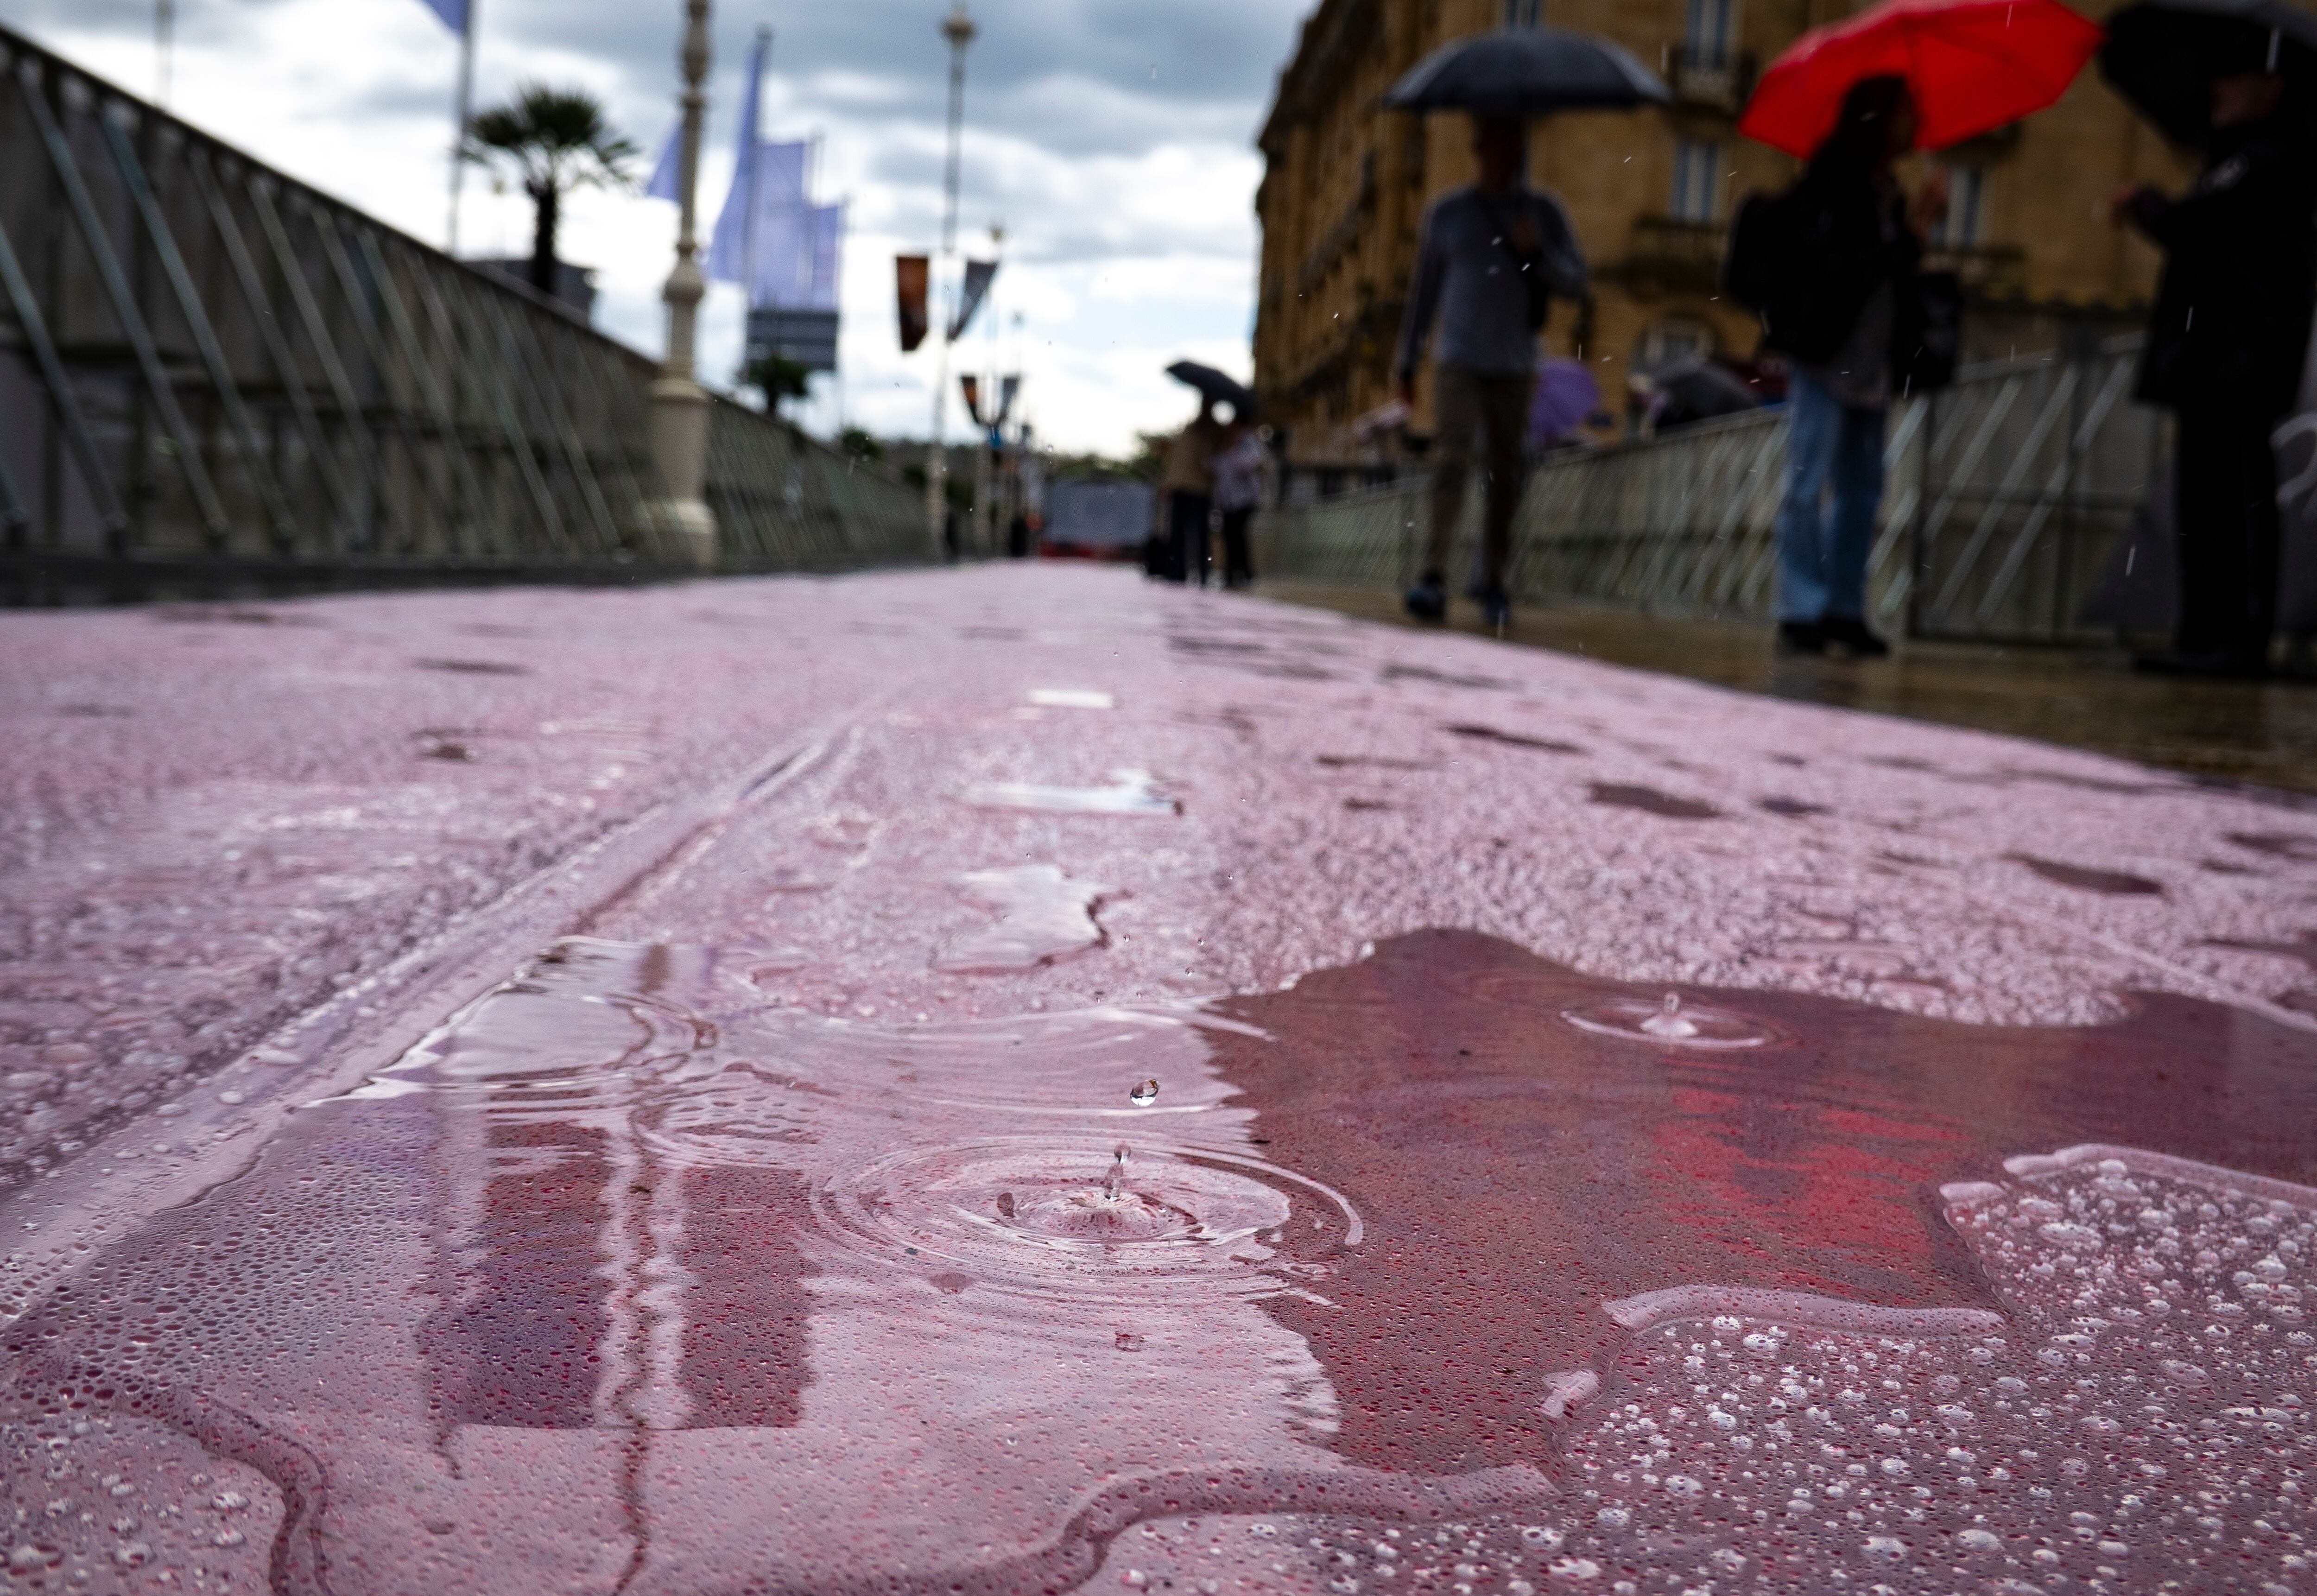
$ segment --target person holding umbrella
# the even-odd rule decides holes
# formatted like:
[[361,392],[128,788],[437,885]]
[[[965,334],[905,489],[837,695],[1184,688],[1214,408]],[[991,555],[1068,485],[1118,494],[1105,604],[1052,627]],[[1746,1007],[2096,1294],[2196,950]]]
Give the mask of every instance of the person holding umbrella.
[[1525,476],[1524,439],[1541,331],[1552,297],[1579,299],[1586,292],[1587,269],[1566,212],[1557,199],[1526,186],[1527,117],[1575,109],[1626,109],[1670,99],[1663,85],[1622,49],[1604,40],[1537,26],[1473,36],[1436,50],[1405,75],[1385,96],[1385,104],[1405,110],[1459,109],[1472,113],[1479,182],[1440,197],[1427,213],[1398,352],[1398,389],[1402,403],[1415,407],[1417,372],[1439,321],[1434,389],[1436,434],[1427,527],[1420,576],[1404,601],[1410,615],[1436,622],[1447,614],[1446,569],[1477,435],[1486,435],[1488,477],[1482,602],[1487,623],[1501,629],[1511,614],[1505,582],[1514,519]]
[[1211,523],[1214,507],[1215,462],[1230,442],[1230,433],[1216,413],[1219,403],[1231,404],[1235,418],[1252,414],[1253,392],[1224,373],[1195,362],[1179,361],[1167,368],[1167,374],[1198,390],[1201,397],[1200,413],[1174,438],[1166,453],[1162,486],[1167,504],[1167,531],[1159,574],[1171,582],[1207,584]]
[[1886,655],[1890,648],[1865,623],[1865,578],[1882,493],[1886,409],[1893,398],[1952,375],[1953,304],[1935,304],[1920,270],[1923,233],[1945,213],[1946,185],[1936,174],[1910,202],[1892,172],[1894,160],[1919,144],[1941,148],[2006,124],[2056,101],[2099,44],[2100,29],[2056,0],[1885,0],[1854,17],[1808,32],[1767,69],[1738,126],[1740,132],[1807,160],[1803,177],[1783,195],[1749,197],[1736,215],[1725,271],[1726,291],[1763,317],[1764,344],[1789,359],[1788,481],[1776,524],[1778,647],[1781,653],[1821,654],[1832,644],[1861,658]]
[[[2275,614],[2281,529],[2271,433],[2296,399],[2317,303],[2317,164],[2297,105],[2289,103],[2287,67],[2304,67],[2309,47],[2284,34],[2288,21],[2308,30],[2307,17],[2278,18],[2274,28],[2217,10],[2142,4],[2119,16],[2102,59],[2109,78],[2180,142],[2202,148],[2206,158],[2201,175],[2177,199],[2146,184],[2117,189],[2110,202],[2113,220],[2143,234],[2165,254],[2139,374],[2137,397],[2174,409],[2178,600],[2173,650],[2136,659],[2140,668],[2174,674],[2251,677],[2266,674]],[[2202,78],[2202,95],[2181,93],[2185,73]]]

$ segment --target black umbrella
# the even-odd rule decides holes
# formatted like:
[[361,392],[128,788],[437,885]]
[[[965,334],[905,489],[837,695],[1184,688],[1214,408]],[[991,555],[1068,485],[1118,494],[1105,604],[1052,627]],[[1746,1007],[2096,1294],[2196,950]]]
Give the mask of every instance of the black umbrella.
[[1215,369],[1198,363],[1184,360],[1167,367],[1167,374],[1199,390],[1208,401],[1231,404],[1235,417],[1244,420],[1253,415],[1257,403],[1255,393],[1242,383]]
[[1658,417],[1659,426],[1667,426],[1748,411],[1758,408],[1759,399],[1740,376],[1716,362],[1693,357],[1676,361],[1644,374],[1644,380],[1655,392],[1664,395],[1667,402]]
[[1437,49],[1405,74],[1384,96],[1385,105],[1408,111],[1459,110],[1480,115],[1534,116],[1564,110],[1624,109],[1671,102],[1667,86],[1628,51],[1607,40],[1541,25],[1470,36]]
[[2112,14],[2099,59],[2102,74],[2115,89],[2174,142],[2193,148],[2205,147],[2211,136],[2211,82],[2223,74],[2270,68],[2286,75],[2289,106],[2304,116],[2317,87],[2317,16],[2285,0],[2142,0]]

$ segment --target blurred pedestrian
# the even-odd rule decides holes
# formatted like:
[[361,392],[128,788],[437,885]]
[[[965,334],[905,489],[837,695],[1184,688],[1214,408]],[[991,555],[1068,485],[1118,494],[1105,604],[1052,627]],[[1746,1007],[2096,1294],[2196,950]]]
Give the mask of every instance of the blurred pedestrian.
[[1230,431],[1230,441],[1214,463],[1214,495],[1223,547],[1224,585],[1232,588],[1247,587],[1254,578],[1248,537],[1249,523],[1262,498],[1269,457],[1264,430],[1245,418],[1235,417]]
[[2252,677],[2266,674],[2277,603],[2280,525],[2271,432],[2293,405],[2309,349],[2317,278],[2317,167],[2306,139],[2285,113],[2286,78],[2270,67],[2266,36],[2248,31],[2238,53],[2223,49],[2209,61],[2213,130],[2202,175],[2176,200],[2148,185],[2118,189],[2111,200],[2113,220],[2142,232],[2166,255],[2138,376],[2138,398],[2173,408],[2176,417],[2176,528],[2178,599],[2173,650],[2136,659],[2142,668],[2178,674]]
[[1203,587],[1206,586],[1210,524],[1213,509],[1214,462],[1228,441],[1212,398],[1203,396],[1199,415],[1175,437],[1167,452],[1162,485],[1167,500],[1165,578],[1180,584],[1194,579]]
[[1446,566],[1463,506],[1476,434],[1485,434],[1488,478],[1482,585],[1483,616],[1498,627],[1510,619],[1505,574],[1525,472],[1524,439],[1541,332],[1553,295],[1576,299],[1586,290],[1586,266],[1568,218],[1558,199],[1526,186],[1527,129],[1518,117],[1475,116],[1473,147],[1480,164],[1480,182],[1442,196],[1427,212],[1399,348],[1399,395],[1413,408],[1418,369],[1436,318],[1441,326],[1434,368],[1435,440],[1425,555],[1418,580],[1404,600],[1410,615],[1442,620],[1447,610]]
[[1913,146],[1917,115],[1904,79],[1887,76],[1863,79],[1847,91],[1837,121],[1793,188],[1771,202],[1778,241],[1767,293],[1739,290],[1763,269],[1740,254],[1754,247],[1744,212],[1734,230],[1730,275],[1733,292],[1763,313],[1765,345],[1788,357],[1789,436],[1786,488],[1776,522],[1778,648],[1783,654],[1820,654],[1833,644],[1859,658],[1886,656],[1890,647],[1865,622],[1865,577],[1883,485],[1883,452],[1888,409],[1894,390],[1894,353],[1912,341],[1911,324],[1920,304],[1921,233],[1943,218],[1948,196],[1944,174],[1934,173],[1910,202],[1892,173],[1892,163]]

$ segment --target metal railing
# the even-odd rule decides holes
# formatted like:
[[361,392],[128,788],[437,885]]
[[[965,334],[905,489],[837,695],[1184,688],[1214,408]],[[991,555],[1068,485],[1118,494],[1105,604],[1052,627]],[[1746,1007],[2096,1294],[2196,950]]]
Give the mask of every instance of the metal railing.
[[[1946,390],[1896,406],[1885,451],[1887,482],[1869,573],[1869,614],[1920,638],[2089,642],[2108,633],[2081,615],[2159,470],[2169,440],[2158,412],[2127,402],[2140,340],[2112,339],[2071,359],[2035,356],[1971,369]],[[1775,521],[1784,486],[1786,419],[1781,408],[1686,427],[1650,442],[1549,455],[1533,470],[1519,514],[1509,586],[1530,600],[1575,600],[1668,614],[1768,621],[1775,603]],[[1426,511],[1426,482],[1420,479],[1264,512],[1256,529],[1259,569],[1288,578],[1392,587],[1411,579]],[[1477,553],[1481,490],[1474,484],[1458,534],[1454,569],[1468,570]]]
[[[272,169],[0,29],[0,590],[130,589],[155,573],[329,583],[522,575],[629,576],[689,569],[683,542],[654,509],[666,497],[648,445],[650,362],[524,287],[470,267]],[[881,467],[855,466],[779,423],[721,399],[711,416],[711,502],[729,516],[719,564],[729,570],[924,559],[930,551],[912,492]]]

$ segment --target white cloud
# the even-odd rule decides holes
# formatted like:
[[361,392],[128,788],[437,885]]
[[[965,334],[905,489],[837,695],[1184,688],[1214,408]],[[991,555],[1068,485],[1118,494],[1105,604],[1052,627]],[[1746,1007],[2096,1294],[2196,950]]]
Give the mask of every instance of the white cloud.
[[[1179,0],[1167,7],[1115,0],[980,0],[970,67],[961,248],[981,251],[993,219],[1008,229],[997,299],[1004,349],[1020,344],[1027,408],[1058,445],[1125,450],[1135,430],[1179,422],[1188,397],[1161,369],[1185,354],[1245,372],[1256,237],[1250,205],[1261,163],[1250,143],[1306,0]],[[417,0],[181,0],[174,112],[249,152],[430,242],[443,241],[455,42]],[[894,325],[892,255],[929,250],[938,233],[946,53],[935,30],[945,0],[783,8],[765,103],[768,136],[822,135],[822,190],[852,201],[844,285],[845,418],[877,429],[922,436],[928,424],[934,349],[901,355]],[[680,8],[595,0],[486,0],[478,73],[479,103],[528,78],[581,83],[604,96],[618,124],[651,157],[674,120]],[[581,192],[566,205],[561,254],[597,270],[599,326],[652,353],[664,340],[659,291],[672,260],[674,207],[633,196]],[[146,0],[0,0],[0,19],[135,94],[150,93],[154,63]],[[754,13],[720,14],[710,136],[701,183],[704,232],[729,180],[733,111]],[[529,202],[469,174],[461,252],[526,255],[532,232]],[[702,309],[702,376],[728,381],[738,357],[741,315],[737,292],[719,287]],[[822,430],[837,422],[836,385],[823,378],[803,419]],[[986,346],[978,327],[959,353],[978,364]],[[962,436],[962,406],[952,406],[951,437]]]

